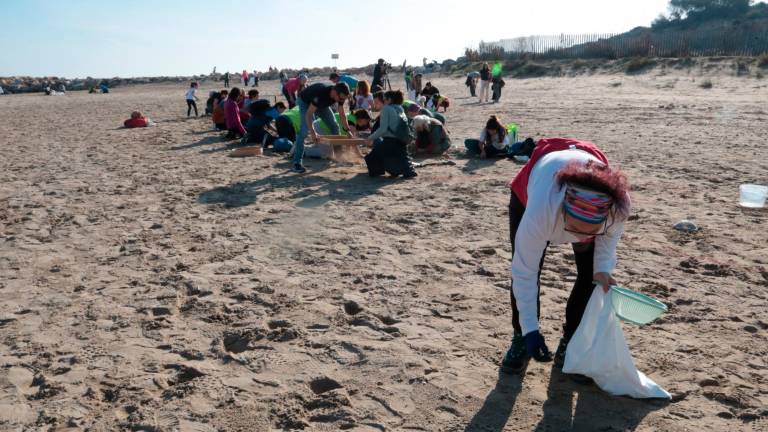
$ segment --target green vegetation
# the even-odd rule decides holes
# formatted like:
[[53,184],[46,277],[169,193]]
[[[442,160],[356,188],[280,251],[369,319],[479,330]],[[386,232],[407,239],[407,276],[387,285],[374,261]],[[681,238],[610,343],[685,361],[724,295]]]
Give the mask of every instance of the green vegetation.
[[639,57],[631,59],[626,65],[625,70],[628,73],[637,73],[656,65],[656,61],[645,57]]

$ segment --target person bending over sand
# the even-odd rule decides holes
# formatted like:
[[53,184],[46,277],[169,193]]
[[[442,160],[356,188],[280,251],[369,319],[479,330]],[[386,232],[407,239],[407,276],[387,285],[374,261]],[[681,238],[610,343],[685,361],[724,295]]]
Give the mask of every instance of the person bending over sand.
[[539,141],[530,160],[510,183],[509,223],[513,257],[511,268],[512,287],[510,294],[514,334],[511,345],[501,363],[501,371],[507,373],[520,373],[531,357],[538,361],[552,361],[552,356],[539,329],[539,306],[540,276],[546,250],[550,244],[572,243],[577,275],[566,306],[563,334],[555,355],[555,367],[562,367],[568,343],[578,326],[596,283],[607,291],[616,281],[612,275],[616,265],[616,249],[630,211],[629,185],[625,175],[618,169],[609,167],[607,157],[591,142],[560,138],[546,138]]

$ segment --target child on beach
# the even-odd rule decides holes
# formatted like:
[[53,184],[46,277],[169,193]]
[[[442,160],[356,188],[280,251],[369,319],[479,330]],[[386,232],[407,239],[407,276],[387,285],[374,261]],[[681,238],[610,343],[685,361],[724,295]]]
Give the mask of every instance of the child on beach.
[[186,99],[188,111],[187,112],[187,117],[190,117],[191,111],[194,107],[195,116],[198,117],[198,110],[196,105],[196,101],[198,98],[196,94],[198,87],[198,82],[191,82],[190,87],[186,93]]
[[138,111],[132,111],[130,119],[124,121],[124,128],[133,128],[146,127],[150,125],[150,120],[142,115],[142,113]]
[[238,102],[242,93],[238,87],[233,87],[229,93],[224,105],[224,111],[227,130],[228,130],[227,139],[241,138],[245,135],[246,131],[242,123],[240,116],[240,108]]
[[507,130],[496,115],[491,115],[480,134],[480,139],[469,139],[465,140],[465,146],[470,154],[479,154],[481,158],[492,157],[506,156],[510,145],[510,136],[507,132]]

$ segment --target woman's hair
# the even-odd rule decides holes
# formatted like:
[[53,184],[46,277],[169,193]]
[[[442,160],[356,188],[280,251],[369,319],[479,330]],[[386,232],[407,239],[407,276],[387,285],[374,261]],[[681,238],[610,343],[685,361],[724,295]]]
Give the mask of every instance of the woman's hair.
[[601,192],[608,195],[613,199],[614,205],[614,209],[624,218],[629,217],[630,205],[629,192],[630,186],[626,176],[619,168],[613,169],[601,163],[591,160],[584,164],[583,162],[575,161],[569,163],[559,170],[556,176],[558,184],[562,187],[567,184],[571,184]]
[[369,114],[367,110],[363,109],[359,109],[354,112],[354,116],[358,119],[371,120],[370,114]]
[[131,114],[131,119],[134,119],[143,117],[143,115],[138,111],[133,111]]
[[254,89],[252,89],[248,91],[248,97],[250,98],[254,97],[258,97],[259,95],[259,94],[258,90]]
[[367,80],[362,80],[360,81],[359,81],[357,86],[356,93],[358,95],[366,97],[370,94],[370,86]]
[[191,82],[190,87],[197,87],[198,85],[198,83],[196,82]]
[[438,120],[430,117],[426,115],[418,115],[413,117],[412,121],[413,129],[418,132],[421,131],[429,131],[433,125],[438,125],[442,126],[442,123]]
[[234,87],[229,91],[228,98],[228,99],[233,100],[237,100],[239,97],[241,92],[239,88],[238,87]]
[[220,91],[220,96],[223,97],[227,96],[229,92],[228,90],[224,89]]
[[384,93],[384,98],[389,100],[391,105],[402,105],[404,100],[404,96],[401,90],[391,90]]
[[[499,141],[503,141],[506,135],[507,131],[505,126],[504,126],[496,115],[491,115],[486,123],[485,130],[496,130],[499,135]],[[489,134],[486,134],[486,140],[490,140]]]
[[383,103],[384,101],[385,95],[383,91],[378,91],[373,94],[373,98],[376,100],[378,100]]

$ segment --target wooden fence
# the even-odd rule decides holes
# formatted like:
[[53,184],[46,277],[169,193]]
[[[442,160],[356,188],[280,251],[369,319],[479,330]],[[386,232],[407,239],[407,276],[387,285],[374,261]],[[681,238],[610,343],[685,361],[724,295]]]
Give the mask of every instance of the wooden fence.
[[534,36],[506,39],[494,42],[481,42],[477,50],[468,49],[466,53],[470,60],[488,60],[504,58],[513,59],[521,58],[536,59],[601,58],[648,57],[689,57],[712,56],[757,56],[768,53],[768,29],[725,28],[716,30],[671,30],[659,32],[644,31],[619,34],[593,34],[542,36]]

